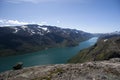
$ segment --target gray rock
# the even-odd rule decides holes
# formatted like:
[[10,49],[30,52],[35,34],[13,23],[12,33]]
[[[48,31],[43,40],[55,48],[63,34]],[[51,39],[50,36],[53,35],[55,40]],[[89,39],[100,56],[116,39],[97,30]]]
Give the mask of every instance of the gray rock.
[[112,62],[120,62],[120,58],[113,58],[109,60]]
[[13,67],[13,70],[17,70],[22,69],[23,63],[21,62],[16,63]]

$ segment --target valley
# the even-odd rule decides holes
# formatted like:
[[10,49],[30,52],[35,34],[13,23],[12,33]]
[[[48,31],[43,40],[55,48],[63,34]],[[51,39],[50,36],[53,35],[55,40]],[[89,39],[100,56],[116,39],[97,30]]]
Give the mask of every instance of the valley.
[[42,25],[42,26],[35,24],[28,24],[30,25],[16,26],[8,26],[0,27],[0,56],[4,56],[17,55],[22,54],[29,53],[37,51],[44,50],[49,48],[62,47],[69,47],[76,46],[81,42],[89,39],[94,36],[90,33],[89,33],[74,29],[61,28],[54,26],[50,26]]
[[45,50],[40,51],[26,54],[18,55],[14,55],[10,56],[0,57],[0,72],[6,71],[7,70],[11,70],[13,65],[17,63],[18,62],[23,62],[23,66],[25,67],[38,65],[42,65],[57,64],[64,64],[62,63],[66,64],[69,59],[74,56],[81,50],[85,48],[87,48],[95,44],[98,38],[99,37],[94,37],[90,39],[82,42],[80,42],[78,46],[70,47],[53,48],[52,48]]

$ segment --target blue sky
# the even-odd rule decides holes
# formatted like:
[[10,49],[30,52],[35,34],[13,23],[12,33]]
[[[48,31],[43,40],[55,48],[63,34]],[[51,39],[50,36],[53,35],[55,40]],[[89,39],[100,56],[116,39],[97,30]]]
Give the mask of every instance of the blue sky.
[[43,25],[51,25],[65,28],[69,28],[81,30],[88,32],[96,33],[107,32],[120,31],[120,0],[0,0],[0,26],[7,25],[22,25],[30,23],[35,23]]

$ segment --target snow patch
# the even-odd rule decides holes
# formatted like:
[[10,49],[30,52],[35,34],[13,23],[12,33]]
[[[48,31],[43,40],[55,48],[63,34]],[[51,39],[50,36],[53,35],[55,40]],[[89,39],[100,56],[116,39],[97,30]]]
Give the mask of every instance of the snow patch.
[[35,30],[31,30],[29,31],[31,35],[36,34],[34,31]]
[[51,30],[47,30],[47,33],[51,32],[49,31]]
[[45,31],[49,30],[46,28],[48,27],[43,27],[39,26],[37,27]]
[[13,27],[14,31],[13,33],[17,33],[20,29],[19,29],[15,27],[14,29]]
[[32,29],[31,32],[32,34],[36,34],[35,33]]
[[108,39],[104,39],[104,42],[108,41]]
[[78,33],[78,31],[75,32]]
[[42,32],[37,32],[37,34],[41,35],[45,35],[41,33]]
[[40,32],[42,31],[40,29],[36,29]]
[[27,26],[22,26],[20,27],[24,30],[29,27]]
[[27,30],[30,34],[31,35],[35,34],[35,31],[29,28],[27,28]]
[[41,26],[38,26],[38,28],[41,28]]
[[13,28],[16,30],[12,33],[17,33],[18,32],[18,28]]
[[41,29],[45,30],[43,31],[47,31],[47,28],[46,27]]

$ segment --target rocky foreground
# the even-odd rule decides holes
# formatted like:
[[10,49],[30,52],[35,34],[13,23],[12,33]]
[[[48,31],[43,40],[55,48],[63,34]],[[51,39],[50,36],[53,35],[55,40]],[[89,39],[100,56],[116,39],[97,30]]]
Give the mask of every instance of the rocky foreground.
[[76,64],[60,64],[44,66],[36,66],[32,67],[24,68],[20,70],[12,70],[1,73],[0,74],[0,80],[120,80],[120,58],[113,58],[115,59],[111,59],[108,61],[102,61],[81,63],[80,65],[80,63]]

